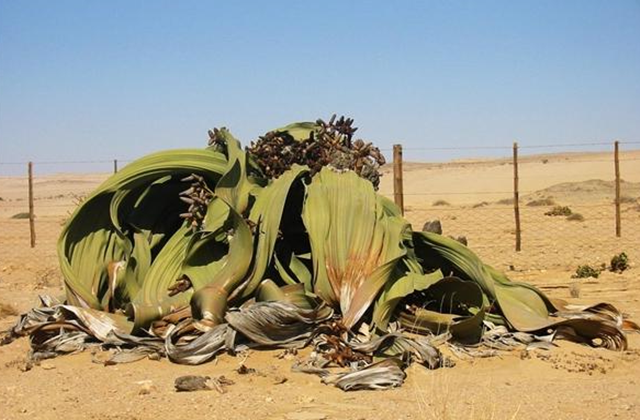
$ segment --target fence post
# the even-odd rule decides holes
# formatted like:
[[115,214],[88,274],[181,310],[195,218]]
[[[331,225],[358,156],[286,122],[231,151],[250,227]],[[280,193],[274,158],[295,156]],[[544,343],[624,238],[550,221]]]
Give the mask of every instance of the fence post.
[[614,141],[614,154],[615,176],[615,211],[616,233],[616,237],[621,237],[621,224],[620,191],[620,186],[621,182],[620,178],[619,157],[619,141]]
[[393,147],[393,160],[394,182],[394,199],[395,203],[400,209],[404,216],[403,188],[403,181],[402,158],[402,145],[396,143]]
[[113,172],[115,175],[118,171],[118,161],[119,160],[115,159],[113,161]]
[[521,227],[520,222],[519,199],[519,186],[518,163],[518,143],[514,141],[513,146],[513,156],[514,178],[514,205],[515,227],[515,248],[516,252],[521,251]]
[[31,248],[34,248],[36,243],[35,224],[34,204],[33,183],[33,164],[30,160],[28,163],[28,196],[29,216],[30,238],[30,244]]

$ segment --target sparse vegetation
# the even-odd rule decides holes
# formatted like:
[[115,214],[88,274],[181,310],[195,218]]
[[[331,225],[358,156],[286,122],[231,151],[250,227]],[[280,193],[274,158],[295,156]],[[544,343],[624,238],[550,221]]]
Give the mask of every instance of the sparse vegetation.
[[567,215],[567,220],[572,221],[574,221],[583,222],[585,219],[583,215],[579,213],[573,213],[568,216]]
[[544,213],[545,215],[550,216],[569,216],[573,213],[571,209],[567,206],[556,206],[549,210],[550,211]]
[[613,256],[611,260],[610,267],[610,271],[620,273],[628,269],[629,267],[628,255],[624,252],[621,253]]
[[11,219],[29,219],[29,217],[30,217],[28,212],[21,212],[16,214],[15,213],[12,217],[11,215]]
[[547,158],[543,159],[542,158],[542,163],[545,164],[547,164],[549,161],[549,159],[545,159]]
[[543,198],[530,201],[525,205],[533,207],[542,206],[551,206],[556,205],[556,203],[552,198],[548,197],[547,198]]
[[489,203],[485,201],[483,201],[479,203],[473,205],[472,208],[479,208],[484,207],[489,205]]
[[576,271],[572,278],[588,278],[592,277],[594,278],[598,278],[600,274],[603,270],[600,268],[595,268],[589,265],[580,265],[576,270]]
[[444,200],[443,200],[439,199],[441,200],[437,200],[431,205],[436,206],[450,206],[450,203]]

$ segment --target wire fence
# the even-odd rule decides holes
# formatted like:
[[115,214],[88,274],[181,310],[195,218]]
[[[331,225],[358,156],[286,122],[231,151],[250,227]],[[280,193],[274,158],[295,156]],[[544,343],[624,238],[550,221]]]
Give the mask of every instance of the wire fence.
[[[490,147],[503,154],[504,158],[473,158],[475,151],[489,148],[485,146],[454,149],[470,157],[448,162],[427,162],[422,157],[424,151],[436,150],[427,148],[404,149],[402,177],[405,215],[415,230],[420,230],[427,221],[440,220],[444,234],[456,238],[464,236],[470,246],[482,259],[503,270],[574,270],[580,264],[600,265],[608,262],[614,254],[625,251],[633,262],[640,260],[640,150],[633,150],[635,143],[623,143],[619,156],[620,188],[620,236],[616,236],[616,193],[613,146],[609,143],[588,143],[602,150],[585,153],[572,153],[571,145],[566,145],[568,153],[553,145],[543,146],[554,149],[552,154],[532,154],[519,157],[519,200],[521,251],[515,252],[516,230],[514,211],[514,169],[509,147]],[[126,162],[110,160],[69,162],[34,162],[32,183],[35,244],[31,248],[29,216],[29,181],[26,162],[0,162],[0,280],[5,272],[40,273],[39,279],[59,276],[57,267],[56,244],[63,225],[80,201]],[[394,200],[393,168],[387,164],[379,192]],[[38,170],[49,165],[64,165],[68,173],[40,174]],[[523,145],[520,149],[535,152],[543,147]],[[24,166],[24,175],[15,176],[15,166]]]
[[[618,159],[619,180],[620,237],[616,231],[616,176],[613,143],[582,143],[574,146],[596,146],[600,149],[586,153],[553,149],[553,153],[537,154],[538,150],[552,146],[519,146],[520,151],[529,150],[535,153],[518,157],[519,211],[521,251],[516,251],[517,233],[514,192],[514,164],[511,147],[493,148],[502,151],[503,158],[481,159],[471,158],[442,163],[419,162],[418,157],[427,148],[402,150],[402,193],[405,215],[415,230],[420,230],[427,221],[441,221],[444,234],[456,238],[464,236],[470,247],[485,261],[503,270],[527,271],[532,270],[574,270],[581,264],[596,266],[609,263],[614,255],[625,251],[634,262],[640,258],[640,152],[635,143],[621,143]],[[393,168],[387,168],[380,191],[393,201],[395,189]],[[480,148],[459,149],[471,156]]]

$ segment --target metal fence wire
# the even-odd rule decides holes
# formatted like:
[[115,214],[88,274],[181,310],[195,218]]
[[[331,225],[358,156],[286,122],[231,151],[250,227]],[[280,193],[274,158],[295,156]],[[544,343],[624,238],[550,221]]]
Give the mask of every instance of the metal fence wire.
[[[440,220],[444,234],[455,238],[464,237],[470,247],[485,261],[502,270],[574,270],[580,264],[600,265],[608,263],[613,255],[626,251],[631,261],[640,261],[640,150],[632,150],[633,144],[622,143],[618,161],[619,197],[616,196],[616,180],[613,144],[594,143],[589,146],[601,146],[601,150],[587,153],[573,153],[555,149],[553,154],[526,154],[537,152],[537,146],[521,146],[518,161],[519,201],[521,251],[515,251],[517,231],[514,212],[514,163],[510,147],[492,148],[506,157],[485,159],[470,158],[441,163],[428,162],[424,157],[427,148],[404,148],[401,177],[405,216],[415,230],[420,230],[427,221]],[[33,222],[35,245],[31,246],[29,183],[26,162],[0,162],[0,280],[3,272],[19,270],[40,273],[39,278],[59,277],[56,249],[56,243],[64,223],[78,204],[103,181],[126,162],[109,160],[82,162],[33,162]],[[386,165],[379,193],[394,200],[394,173],[392,165]],[[457,149],[459,153],[472,157],[477,149]],[[66,173],[57,173],[49,169],[63,167]],[[619,222],[615,221],[618,207],[620,214]],[[618,224],[620,228],[620,236],[615,232]]]

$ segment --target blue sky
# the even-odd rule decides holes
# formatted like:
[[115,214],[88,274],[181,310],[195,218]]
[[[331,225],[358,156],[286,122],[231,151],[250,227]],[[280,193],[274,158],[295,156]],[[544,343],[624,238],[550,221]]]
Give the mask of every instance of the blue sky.
[[[406,148],[508,146],[516,139],[523,145],[640,140],[640,1],[319,1],[182,1],[0,1],[0,162],[122,159],[135,157],[159,149],[205,146],[207,128],[227,125],[245,144],[267,130],[292,122],[330,116],[334,112],[355,117],[361,136],[387,148],[400,141]],[[443,159],[456,156],[450,151],[406,151],[406,157]],[[463,151],[462,156],[479,155],[485,152]]]

